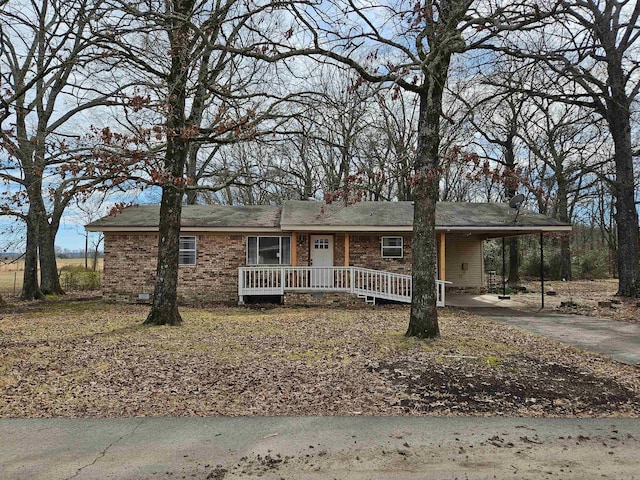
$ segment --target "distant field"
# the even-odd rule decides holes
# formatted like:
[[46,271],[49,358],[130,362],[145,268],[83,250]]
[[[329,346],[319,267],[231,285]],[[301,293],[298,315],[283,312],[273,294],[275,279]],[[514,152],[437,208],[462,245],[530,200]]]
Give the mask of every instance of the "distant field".
[[[10,263],[0,262],[0,294],[7,296],[10,296],[15,294],[18,295],[22,287],[24,270],[24,260],[20,260],[14,263]],[[84,266],[84,258],[75,258],[73,259],[57,259],[58,269],[71,265]],[[97,270],[103,270],[103,259],[98,259]],[[89,259],[89,266],[93,265]]]

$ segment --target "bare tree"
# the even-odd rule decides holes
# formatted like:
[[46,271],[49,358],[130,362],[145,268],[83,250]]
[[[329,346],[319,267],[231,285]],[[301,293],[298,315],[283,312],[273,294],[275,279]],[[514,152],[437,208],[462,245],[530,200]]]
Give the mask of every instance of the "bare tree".
[[[527,99],[521,94],[509,92],[508,85],[512,81],[510,73],[504,72],[498,72],[493,76],[500,76],[505,86],[501,91],[486,85],[486,92],[470,106],[470,121],[488,144],[488,150],[494,152],[489,156],[492,163],[497,164],[501,170],[500,175],[503,187],[503,196],[502,201],[508,201],[516,195],[520,184],[518,151],[519,145],[519,136],[522,129],[526,128],[521,121],[521,115]],[[512,237],[508,239],[509,251],[509,259],[508,282],[510,286],[517,286],[520,282],[520,276],[519,272],[520,260],[518,237]],[[491,173],[497,172],[494,168]]]
[[[139,85],[134,93],[140,112],[145,112],[137,129],[134,120],[132,130],[155,138],[157,151],[143,162],[151,182],[162,189],[158,241],[158,261],[153,303],[145,324],[181,324],[177,294],[180,223],[183,197],[191,190],[221,191],[227,183],[218,183],[216,179],[235,182],[236,174],[220,170],[211,178],[208,167],[221,158],[210,145],[232,143],[257,137],[257,123],[271,119],[276,125],[282,115],[274,110],[287,99],[277,93],[269,95],[264,89],[252,90],[249,86],[259,82],[260,71],[254,69],[256,61],[250,62],[247,71],[238,51],[261,51],[262,45],[255,41],[266,33],[285,34],[274,28],[278,18],[271,3],[249,3],[236,0],[228,0],[212,4],[195,0],[157,0],[129,2],[112,0],[112,15],[96,34],[111,53],[104,61],[115,66],[126,66],[129,75],[135,78]],[[256,77],[239,89],[235,89],[235,82],[248,73]],[[205,177],[214,179],[212,183],[204,183]],[[263,103],[269,108],[261,111]]]
[[633,297],[640,296],[640,279],[638,247],[638,217],[635,198],[635,177],[631,128],[632,109],[640,92],[640,3],[628,0],[590,0],[568,1],[561,2],[563,12],[553,25],[548,26],[544,36],[534,42],[522,38],[508,49],[509,54],[531,59],[542,70],[540,75],[546,75],[546,92],[523,89],[529,93],[591,109],[605,121],[614,144],[613,162],[616,176],[610,181],[614,198],[618,240],[618,253],[619,295]]
[[[97,165],[90,154],[90,147],[82,141],[80,132],[88,132],[85,126],[79,127],[79,117],[93,108],[115,102],[120,88],[107,92],[99,92],[91,78],[99,75],[99,70],[88,66],[100,55],[90,34],[91,23],[98,19],[101,2],[97,0],[34,0],[22,2],[8,2],[0,12],[0,21],[4,26],[0,34],[0,58],[2,85],[3,122],[10,125],[0,130],[0,148],[7,152],[0,171],[0,178],[10,185],[1,213],[22,219],[26,225],[26,250],[24,279],[21,297],[25,299],[37,299],[48,293],[59,294],[64,293],[59,282],[54,247],[56,235],[65,209],[77,194],[102,182],[103,165]],[[37,281],[38,259],[40,263],[41,285]]]
[[[305,53],[316,54],[351,67],[366,81],[382,83],[387,82],[394,83],[403,90],[415,93],[419,99],[417,150],[412,166],[414,209],[413,274],[413,295],[409,325],[406,335],[424,338],[439,336],[437,316],[435,280],[434,276],[436,255],[435,234],[435,208],[438,194],[441,134],[440,122],[443,112],[443,97],[448,77],[452,55],[482,48],[498,40],[501,33],[513,29],[525,30],[537,23],[548,13],[544,5],[523,3],[479,2],[468,0],[423,2],[399,1],[384,5],[361,5],[351,1],[341,2],[323,2],[321,7],[313,11],[313,16],[308,15],[309,9],[292,8],[297,19],[312,33],[312,43]],[[290,51],[283,51],[278,55],[272,55],[271,59],[294,54]]]
[[[539,203],[553,199],[552,211],[546,208],[540,211],[567,223],[573,220],[575,211],[580,202],[591,190],[598,178],[595,172],[600,171],[601,155],[606,140],[599,125],[595,124],[592,112],[579,107],[533,97],[521,122],[528,127],[522,130],[520,136],[526,144],[534,161],[528,169],[530,180],[526,182],[528,188],[539,199]],[[561,278],[568,280],[572,279],[570,235],[561,235],[560,240]]]
[[406,201],[412,199],[411,185],[405,180],[412,175],[412,162],[415,157],[418,107],[416,94],[403,92],[396,88],[390,89],[379,89],[374,97],[375,101],[370,107],[371,123],[365,134],[365,143],[360,146],[362,151],[356,162],[356,170],[364,172],[369,200],[390,200],[395,199]]
[[[75,206],[79,212],[75,215],[80,221],[83,226],[93,222],[105,215],[105,205],[107,197],[107,192],[101,191],[96,191],[89,197],[85,199],[77,199]],[[104,239],[104,234],[100,231],[95,239],[91,240],[91,232],[84,230],[84,237],[85,242],[84,251],[84,263],[85,269],[89,269],[89,254],[91,246],[92,269],[96,271],[99,248]]]

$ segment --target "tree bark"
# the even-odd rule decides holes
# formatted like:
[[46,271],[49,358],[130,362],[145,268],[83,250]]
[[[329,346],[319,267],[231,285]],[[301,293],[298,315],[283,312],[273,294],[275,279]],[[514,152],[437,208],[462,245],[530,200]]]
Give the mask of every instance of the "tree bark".
[[[558,189],[557,196],[557,201],[556,218],[564,222],[569,223],[568,193],[567,192],[568,188],[561,161],[557,163],[555,176]],[[572,279],[571,256],[571,238],[570,234],[562,234],[560,237],[560,273],[561,279],[568,281]]]
[[405,335],[421,338],[434,338],[440,335],[436,305],[437,295],[435,276],[436,266],[435,210],[438,197],[439,177],[438,171],[439,165],[440,117],[442,110],[442,96],[448,68],[448,56],[446,63],[442,65],[438,76],[425,79],[426,88],[420,93],[420,106],[418,132],[418,146],[416,166],[416,185],[414,189],[414,224],[412,276],[413,292],[409,325]]
[[630,107],[625,91],[624,72],[618,63],[610,62],[608,67],[611,87],[611,97],[607,99],[608,122],[615,148],[614,159],[616,170],[616,180],[614,184],[614,193],[616,201],[615,216],[618,235],[618,263],[619,284],[618,295],[628,297],[640,297],[640,282],[638,241],[639,227],[638,216],[635,203],[634,170],[632,151]]
[[27,232],[26,233],[26,241],[25,262],[23,278],[23,285],[20,297],[21,300],[42,300],[44,296],[38,284],[38,226],[37,216],[34,212],[38,207],[30,205],[26,221]]
[[167,100],[167,145],[164,163],[165,174],[168,178],[163,179],[158,242],[158,259],[156,281],[153,301],[150,313],[144,323],[148,325],[180,325],[183,321],[178,309],[178,300],[177,289],[178,281],[179,247],[182,201],[185,189],[185,170],[189,153],[189,143],[190,129],[185,115],[186,107],[187,84],[189,65],[189,50],[186,46],[189,38],[189,20],[195,0],[176,0],[172,6],[176,15],[166,27],[171,45],[171,67],[166,79],[168,91]]
[[163,186],[160,213],[158,256],[157,274],[152,307],[150,312],[144,323],[148,325],[168,325],[175,326],[182,324],[182,318],[179,312],[177,294],[180,224],[183,191],[169,186]]
[[618,238],[617,267],[618,265],[619,284],[618,295],[628,297],[640,297],[640,281],[638,267],[638,218],[634,195],[634,188],[633,163],[631,153],[630,124],[628,128],[624,128],[620,135],[614,135],[616,172],[615,192],[616,202],[615,218],[617,227]]
[[519,241],[518,237],[513,237],[509,239],[509,260],[508,281],[508,285],[512,287],[518,286],[520,282],[519,272],[520,264],[519,245]]
[[[411,306],[410,319],[406,336],[414,336],[420,338],[434,338],[440,336],[436,303],[437,297],[435,276],[436,262],[435,212],[438,191],[437,186],[437,180],[423,182],[415,188],[414,199],[413,263],[412,270],[413,293]],[[426,174],[432,174],[431,169]]]
[[40,267],[40,283],[42,292],[46,295],[64,295],[64,291],[61,286],[59,278],[55,253],[55,241],[56,233],[53,232],[46,215],[42,215],[39,222],[39,234],[38,239]]

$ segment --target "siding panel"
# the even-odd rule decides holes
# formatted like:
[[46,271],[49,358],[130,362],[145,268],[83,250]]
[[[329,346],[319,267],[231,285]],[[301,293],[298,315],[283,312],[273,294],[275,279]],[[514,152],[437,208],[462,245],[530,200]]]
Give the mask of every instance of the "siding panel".
[[[478,237],[473,236],[455,235],[448,234],[446,237],[446,250],[445,254],[446,280],[452,282],[451,287],[455,288],[460,287],[484,287],[483,262],[483,241]],[[466,264],[467,270],[462,269],[463,264]]]

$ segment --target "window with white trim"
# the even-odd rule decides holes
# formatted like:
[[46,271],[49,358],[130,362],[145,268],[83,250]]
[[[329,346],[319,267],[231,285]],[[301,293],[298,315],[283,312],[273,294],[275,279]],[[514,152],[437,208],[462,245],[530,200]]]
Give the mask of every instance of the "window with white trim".
[[181,236],[179,240],[179,265],[196,265],[197,254],[196,241],[196,236]]
[[247,265],[291,265],[291,237],[287,236],[249,236],[247,239]]
[[403,236],[387,236],[381,238],[381,254],[383,258],[403,258]]

